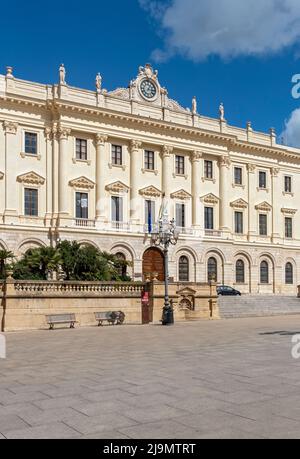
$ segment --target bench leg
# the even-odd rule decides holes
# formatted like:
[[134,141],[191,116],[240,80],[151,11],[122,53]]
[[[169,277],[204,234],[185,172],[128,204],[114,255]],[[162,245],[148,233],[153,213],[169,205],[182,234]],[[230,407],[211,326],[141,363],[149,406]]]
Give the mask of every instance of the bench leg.
[[99,320],[98,324],[98,328],[99,327],[103,325],[102,320]]
[[75,324],[73,322],[70,324],[70,328],[73,329],[75,328]]
[[54,328],[54,324],[50,324],[49,329],[49,330],[53,330]]

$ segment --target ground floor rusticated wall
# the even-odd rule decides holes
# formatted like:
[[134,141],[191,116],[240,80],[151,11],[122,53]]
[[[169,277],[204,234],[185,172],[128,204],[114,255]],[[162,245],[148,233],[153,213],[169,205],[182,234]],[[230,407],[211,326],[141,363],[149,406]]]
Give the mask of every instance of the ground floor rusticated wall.
[[[125,324],[138,324],[154,322],[159,323],[162,317],[162,310],[164,303],[164,285],[158,282],[142,283],[127,283],[71,282],[16,281],[10,278],[5,283],[1,284],[0,305],[1,331],[11,331],[37,329],[47,329],[46,314],[75,313],[78,322],[77,326],[96,326],[95,312],[120,311],[125,312]],[[190,283],[185,285],[171,283],[170,288],[170,297],[174,307],[175,321],[181,321],[199,319],[219,319],[215,284],[202,284]],[[141,300],[145,291],[149,292],[149,303],[144,305]]]
[[[206,237],[202,239],[186,235],[180,237],[178,244],[170,248],[169,267],[170,278],[176,282],[180,281],[180,259],[185,256],[188,261],[188,281],[202,283],[208,282],[210,260],[214,259],[217,275],[217,283],[231,285],[243,293],[258,294],[266,294],[297,295],[297,286],[300,282],[300,247],[290,245],[274,244],[268,240],[264,243],[220,239],[216,237],[210,239]],[[0,247],[13,251],[18,256],[26,252],[29,248],[48,245],[55,245],[58,239],[76,240],[82,244],[90,244],[109,252],[123,254],[132,264],[128,274],[136,281],[143,281],[143,258],[145,253],[150,246],[150,238],[142,234],[130,234],[109,232],[105,233],[90,229],[75,229],[63,228],[54,233],[46,229],[42,230],[35,227],[29,229],[17,228],[4,228],[0,230]],[[262,264],[268,267],[268,282],[261,282],[261,272]],[[242,282],[237,275],[237,262],[243,265],[243,277]],[[286,266],[289,266],[290,272],[289,282],[287,282]]]

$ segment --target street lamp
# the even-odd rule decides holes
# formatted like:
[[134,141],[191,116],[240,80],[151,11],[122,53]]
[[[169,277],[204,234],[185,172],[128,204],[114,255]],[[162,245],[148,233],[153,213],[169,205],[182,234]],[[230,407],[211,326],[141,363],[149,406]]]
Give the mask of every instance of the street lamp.
[[174,324],[174,313],[172,305],[170,304],[168,287],[169,285],[169,280],[168,253],[170,245],[174,245],[178,242],[179,234],[179,230],[176,228],[175,219],[169,221],[167,213],[163,213],[165,214],[159,220],[156,230],[152,232],[152,244],[156,246],[160,246],[163,248],[164,260],[165,293],[164,300],[164,305],[162,319],[162,325],[170,325]]

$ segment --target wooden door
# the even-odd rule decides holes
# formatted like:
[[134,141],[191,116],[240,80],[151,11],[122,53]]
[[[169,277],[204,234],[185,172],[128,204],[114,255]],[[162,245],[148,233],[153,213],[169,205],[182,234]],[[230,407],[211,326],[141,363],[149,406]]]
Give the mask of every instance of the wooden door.
[[143,258],[143,274],[144,280],[149,273],[153,279],[153,273],[157,274],[157,279],[162,282],[165,280],[164,271],[164,260],[163,253],[157,248],[150,248],[144,253]]

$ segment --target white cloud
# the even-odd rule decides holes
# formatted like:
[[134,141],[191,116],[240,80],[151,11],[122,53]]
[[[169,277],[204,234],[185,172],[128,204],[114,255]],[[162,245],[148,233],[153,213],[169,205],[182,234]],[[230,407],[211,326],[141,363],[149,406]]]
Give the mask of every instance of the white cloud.
[[286,122],[285,125],[285,129],[281,136],[283,138],[284,142],[290,146],[296,147],[300,148],[300,108],[293,111],[290,117]]
[[179,53],[195,61],[203,60],[210,55],[217,55],[225,59],[243,55],[261,55],[277,52],[300,41],[300,0],[172,0],[168,1],[139,0],[140,5],[150,13],[160,24],[160,32],[164,31],[165,43],[163,50],[154,50],[153,57],[158,60],[164,60],[173,55]]

